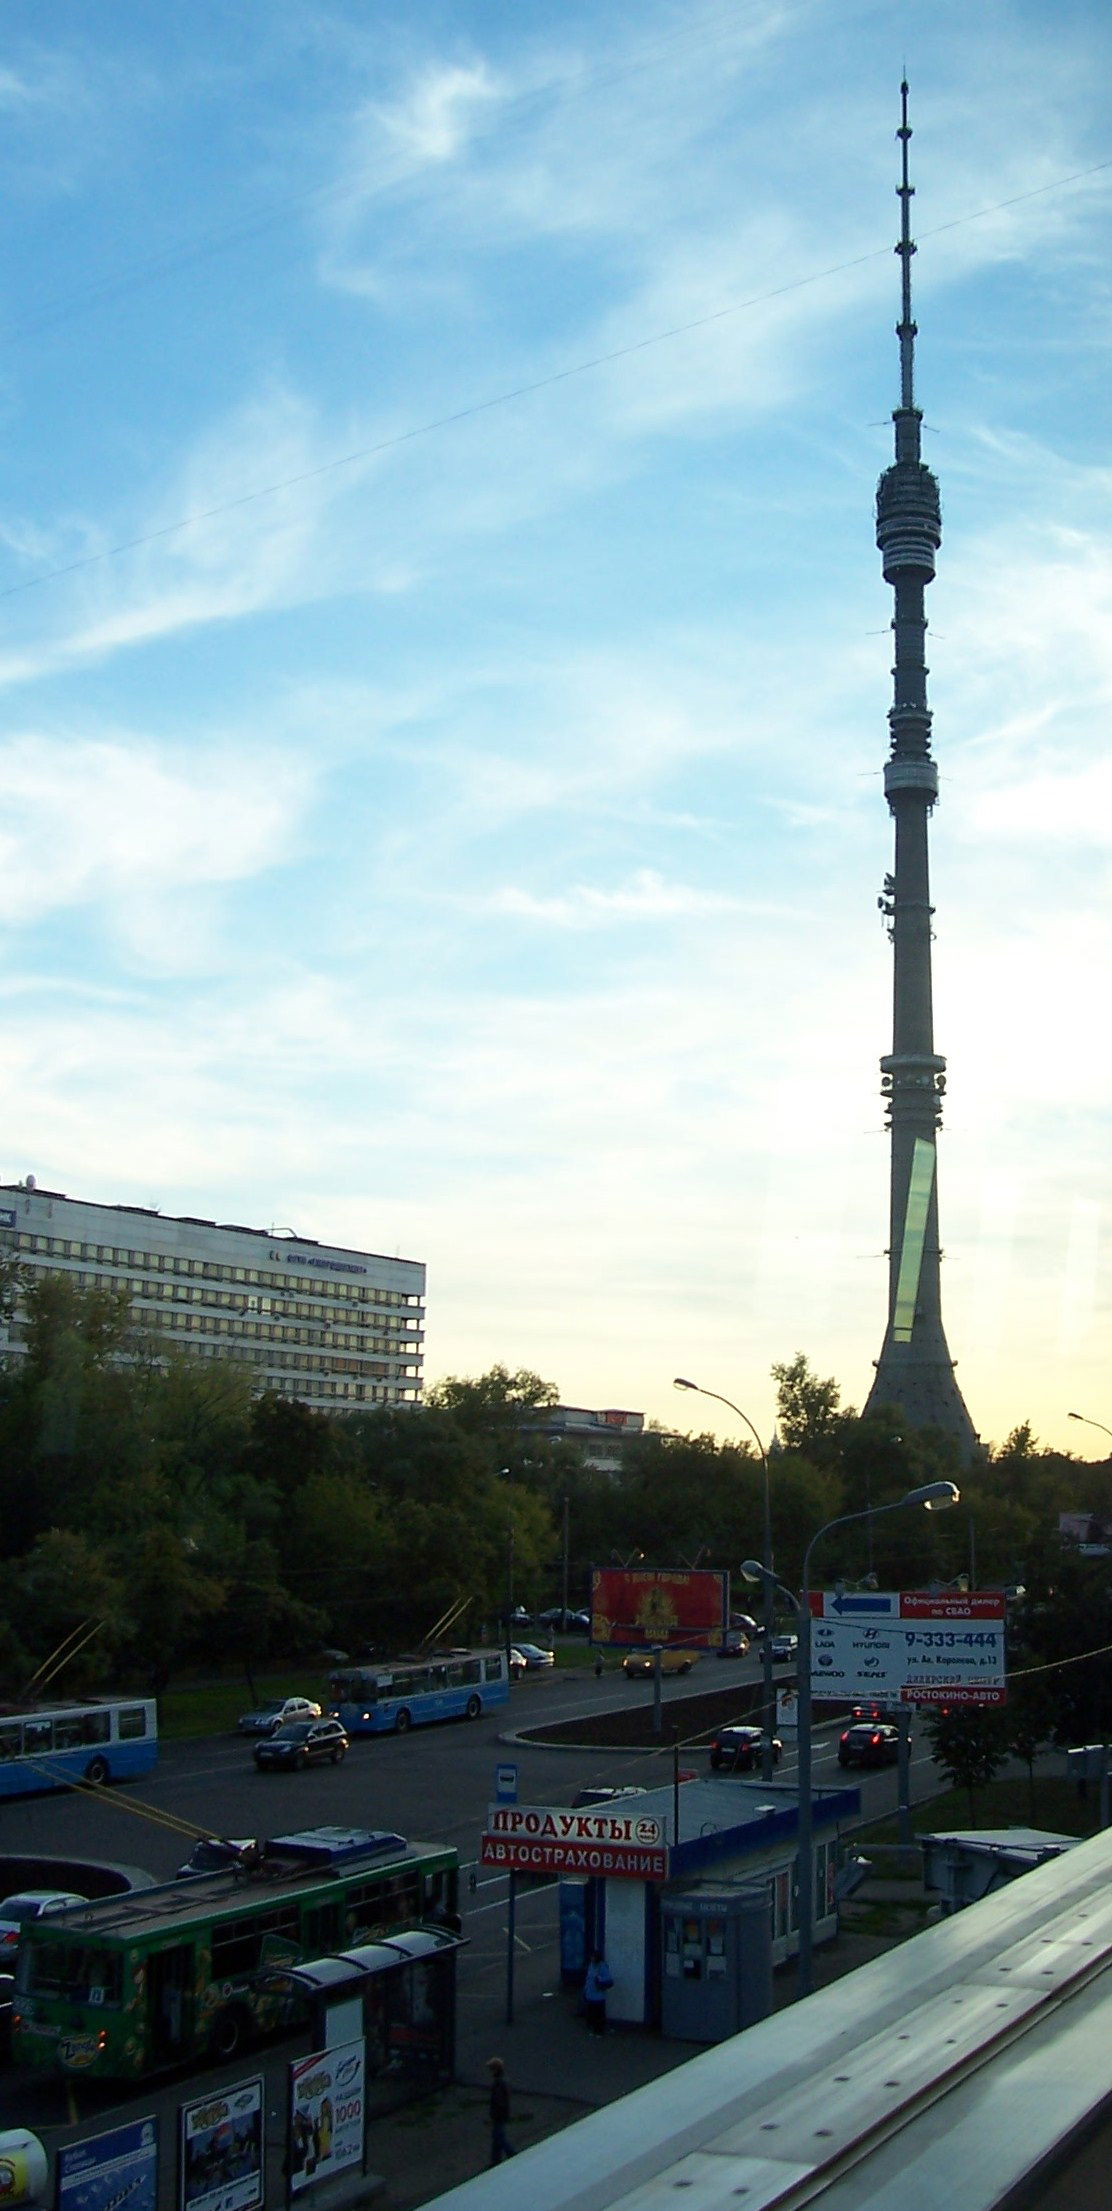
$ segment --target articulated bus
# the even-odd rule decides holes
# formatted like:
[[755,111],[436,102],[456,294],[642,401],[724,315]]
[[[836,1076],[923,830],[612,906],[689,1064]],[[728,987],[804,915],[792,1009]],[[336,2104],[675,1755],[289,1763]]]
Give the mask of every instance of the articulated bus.
[[152,1769],[158,1753],[156,1702],[133,1698],[62,1702],[29,1712],[0,1712],[0,1797],[21,1795],[83,1781],[95,1785],[131,1778]]
[[188,2062],[226,2062],[254,2038],[304,2019],[302,2005],[283,1991],[280,1970],[421,1925],[458,1930],[458,1859],[455,1849],[408,1843],[397,1833],[322,1827],[268,1841],[236,1868],[75,1905],[26,1924],[21,1933],[11,2020],[14,2063],[55,2074],[135,2082]]
[[329,1680],[330,1713],[342,1721],[349,1734],[404,1733],[412,1726],[453,1718],[478,1719],[485,1710],[506,1702],[508,1695],[508,1667],[505,1649],[458,1650],[425,1658],[401,1659],[334,1672]]

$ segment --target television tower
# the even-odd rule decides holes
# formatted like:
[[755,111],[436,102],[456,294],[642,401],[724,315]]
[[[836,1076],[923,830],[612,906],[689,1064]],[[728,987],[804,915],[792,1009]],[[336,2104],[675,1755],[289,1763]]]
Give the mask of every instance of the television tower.
[[911,258],[915,251],[910,224],[908,85],[901,85],[901,235],[896,250],[901,260],[900,403],[894,411],[895,461],[878,480],[876,533],[885,579],[894,588],[894,701],[889,713],[891,745],[884,772],[884,791],[895,826],[895,860],[880,900],[894,948],[893,1050],[879,1062],[891,1137],[888,1325],[864,1415],[894,1405],[911,1427],[936,1426],[954,1440],[967,1460],[977,1447],[976,1433],[958,1387],[942,1324],[935,1139],[941,1120],[946,1063],[933,1046],[928,820],[938,796],[938,774],[931,752],[931,714],[927,704],[924,593],[933,576],[942,527],[938,482],[921,460],[921,413],[914,399],[914,341],[918,330],[911,313]]

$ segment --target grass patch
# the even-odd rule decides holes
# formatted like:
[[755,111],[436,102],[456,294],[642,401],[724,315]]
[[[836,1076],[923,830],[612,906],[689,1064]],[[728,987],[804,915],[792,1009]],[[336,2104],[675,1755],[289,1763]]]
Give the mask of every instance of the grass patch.
[[304,1673],[292,1669],[280,1675],[256,1675],[256,1698],[242,1679],[215,1682],[183,1683],[168,1690],[159,1698],[159,1725],[162,1738],[169,1740],[234,1731],[239,1715],[271,1699],[295,1695],[308,1697],[327,1707],[327,1681],[307,1668]]
[[[1098,1831],[1099,1807],[1095,1788],[1083,1801],[1074,1783],[1056,1775],[1036,1775],[1032,1789],[1025,1774],[998,1779],[976,1792],[974,1815],[971,1819],[968,1793],[957,1789],[912,1807],[912,1826],[916,1833],[1022,1826],[1084,1838]],[[897,1820],[888,1818],[857,1831],[861,1838],[887,1843],[899,1842]]]

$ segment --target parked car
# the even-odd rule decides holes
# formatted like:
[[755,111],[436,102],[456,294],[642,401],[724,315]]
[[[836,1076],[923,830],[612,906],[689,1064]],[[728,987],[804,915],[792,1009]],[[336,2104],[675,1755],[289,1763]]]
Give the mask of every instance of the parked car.
[[860,1722],[853,1724],[842,1733],[837,1754],[841,1767],[855,1766],[872,1767],[895,1763],[898,1757],[899,1733],[895,1726],[877,1722]]
[[41,1917],[65,1910],[73,1905],[85,1903],[87,1899],[80,1893],[41,1889],[29,1889],[11,1894],[0,1902],[0,1956],[13,1954],[17,1947],[23,1926]]
[[261,1855],[259,1843],[254,1838],[232,1838],[204,1837],[197,1841],[187,1860],[177,1870],[176,1879],[190,1878],[211,1872],[226,1870],[229,1866],[242,1865]]
[[525,1607],[519,1604],[513,1608],[509,1615],[509,1624],[512,1629],[532,1626],[534,1622],[532,1613]]
[[331,1762],[336,1765],[344,1759],[349,1746],[348,1735],[339,1720],[319,1718],[286,1723],[274,1734],[256,1743],[253,1754],[258,1771],[304,1768],[312,1763]]
[[11,2055],[11,2033],[12,2007],[15,1985],[14,1975],[9,1973],[0,1973],[0,2059],[7,2061]]
[[[661,1674],[685,1673],[691,1670],[699,1655],[698,1649],[679,1647],[665,1647],[659,1652]],[[623,1670],[629,1677],[652,1676],[655,1672],[657,1654],[656,1649],[629,1651],[623,1661]]]
[[[720,1728],[711,1739],[709,1746],[710,1763],[712,1770],[753,1771],[760,1759],[763,1734],[761,1727],[750,1724],[736,1724]],[[773,1737],[772,1742],[773,1765],[780,1763],[783,1745],[780,1739]]]
[[751,1641],[764,1633],[763,1629],[754,1617],[745,1612],[731,1611],[729,1617],[729,1625],[731,1629],[740,1629]]
[[771,1654],[774,1661],[795,1660],[798,1649],[798,1638],[794,1633],[775,1634],[771,1639]]
[[536,1619],[538,1625],[562,1632],[589,1632],[590,1624],[590,1613],[556,1606],[541,1612]]
[[555,1660],[553,1651],[529,1642],[512,1645],[510,1653],[510,1672],[516,1678],[520,1678],[525,1672],[553,1667]]
[[280,1727],[291,1721],[319,1719],[322,1715],[320,1703],[301,1697],[292,1696],[267,1702],[255,1710],[241,1715],[237,1722],[238,1731],[247,1735],[263,1736],[272,1734]]

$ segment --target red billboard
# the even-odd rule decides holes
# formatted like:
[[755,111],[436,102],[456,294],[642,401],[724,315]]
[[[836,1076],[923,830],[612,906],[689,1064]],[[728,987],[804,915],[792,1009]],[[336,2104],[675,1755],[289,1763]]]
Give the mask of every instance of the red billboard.
[[599,1568],[592,1571],[592,1640],[596,1643],[632,1647],[679,1646],[720,1647],[727,1626],[729,1603],[729,1574],[703,1569],[656,1570],[640,1568]]

